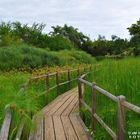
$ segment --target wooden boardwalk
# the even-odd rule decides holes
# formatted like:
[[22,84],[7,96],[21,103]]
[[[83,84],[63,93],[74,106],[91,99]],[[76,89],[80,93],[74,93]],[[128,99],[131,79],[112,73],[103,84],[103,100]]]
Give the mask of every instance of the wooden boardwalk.
[[89,140],[90,138],[86,131],[85,130],[85,126],[80,117],[78,111],[78,104],[79,106],[78,99],[78,89],[76,88],[67,92],[62,95],[58,96],[55,100],[45,107],[44,107],[42,111],[43,113],[43,117],[35,119],[37,123],[37,126],[35,132],[30,134],[29,140]]

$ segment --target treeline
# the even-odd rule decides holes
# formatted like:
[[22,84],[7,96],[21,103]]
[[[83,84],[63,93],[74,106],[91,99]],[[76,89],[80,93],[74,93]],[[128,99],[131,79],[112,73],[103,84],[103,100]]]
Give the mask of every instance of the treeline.
[[49,34],[47,34],[43,33],[43,29],[45,28],[45,24],[37,24],[35,23],[31,26],[24,24],[18,23],[20,22],[8,23],[2,22],[0,25],[0,71],[9,71],[13,69],[31,69],[45,67],[66,66],[84,64],[91,64],[95,62],[95,59],[89,54],[81,50],[75,49],[74,43],[69,39],[68,38],[58,34],[53,34],[53,32]]
[[131,37],[130,41],[127,39],[123,39],[114,35],[111,36],[111,40],[107,40],[104,36],[99,35],[98,39],[93,41],[87,36],[82,33],[78,29],[71,26],[65,25],[62,27],[60,26],[52,27],[53,31],[47,34],[43,33],[44,27],[45,29],[45,24],[40,24],[34,23],[31,27],[27,24],[22,24],[19,22],[12,22],[14,23],[8,22],[9,23],[2,22],[0,25],[0,47],[4,47],[8,46],[12,44],[18,45],[19,44],[24,43],[35,46],[35,47],[44,48],[49,50],[56,51],[67,49],[67,50],[76,49],[81,49],[89,53],[93,56],[117,55],[126,56],[131,55],[135,55],[135,56],[140,54],[140,19],[136,24],[132,24],[131,27],[127,28],[130,33]]

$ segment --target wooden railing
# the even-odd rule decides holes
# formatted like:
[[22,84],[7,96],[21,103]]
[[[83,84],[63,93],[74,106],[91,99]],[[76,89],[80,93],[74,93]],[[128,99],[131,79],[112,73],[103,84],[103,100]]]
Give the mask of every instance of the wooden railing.
[[[90,66],[84,67],[79,67],[76,69],[69,69],[62,71],[57,71],[53,73],[49,73],[45,74],[32,77],[25,83],[19,91],[18,94],[23,93],[21,92],[25,90],[29,87],[27,86],[31,86],[31,83],[35,80],[42,79],[40,78],[45,78],[46,89],[41,96],[44,94],[49,93],[51,90],[56,89],[57,89],[57,93],[59,96],[59,91],[61,86],[67,84],[68,84],[70,90],[71,86],[72,87],[71,85],[73,81],[77,81],[78,80],[78,76],[84,74],[85,72],[87,73],[92,70],[91,64]],[[7,105],[5,109],[6,113],[5,112],[5,116],[0,132],[0,140],[8,140],[9,133],[10,129],[10,125],[12,120],[12,110],[10,105]],[[21,137],[24,126],[24,121],[21,121],[21,125],[20,123],[16,136],[15,140],[20,139]],[[51,87],[50,86],[49,81],[51,77],[52,77],[54,76],[56,80],[56,84]],[[60,75],[66,74],[67,72],[67,81],[61,82],[60,81]],[[72,72],[76,72],[77,73],[75,78],[73,79],[72,80],[71,74]]]
[[[88,81],[85,80],[86,74],[83,75],[78,78],[79,100],[79,103],[80,113],[81,111],[82,104],[91,114],[92,116],[92,124],[93,132],[97,131],[96,130],[96,123],[98,122],[108,133],[113,139],[114,140],[125,140],[125,108],[129,109],[130,110],[139,114],[140,114],[140,107],[137,106],[126,101],[125,95],[124,97],[123,95],[117,96],[117,97],[105,90],[96,85],[96,83],[92,83]],[[106,124],[96,112],[96,91],[104,95],[113,101],[117,103],[118,109],[117,130],[117,134]],[[86,103],[83,98],[82,84],[90,86],[92,89],[92,107],[91,107],[88,105]]]
[[[57,89],[57,93],[59,96],[59,90],[62,85],[68,84],[69,90],[71,87],[72,82],[77,81],[79,76],[85,73],[89,73],[91,71],[92,67],[91,65],[86,67],[80,67],[82,68],[78,67],[77,69],[69,69],[61,71],[57,71],[52,73],[48,73],[46,74],[33,77],[29,80],[29,84],[30,83],[34,80],[44,78],[46,78],[46,89],[48,90],[44,91],[44,93],[48,92],[48,94],[51,90],[56,89]],[[54,84],[51,88],[49,82],[51,77],[55,77],[56,81],[55,86]],[[67,80],[63,82],[60,81],[60,79],[61,75],[65,75],[63,74],[67,74]],[[71,73],[73,72],[77,73],[75,78],[73,79],[72,80]],[[26,85],[28,85],[27,83]]]
[[0,133],[0,140],[7,140],[8,139],[9,129],[10,131],[10,126],[12,118],[12,115],[11,110],[8,104],[5,109],[6,113],[5,118],[3,122],[3,123]]

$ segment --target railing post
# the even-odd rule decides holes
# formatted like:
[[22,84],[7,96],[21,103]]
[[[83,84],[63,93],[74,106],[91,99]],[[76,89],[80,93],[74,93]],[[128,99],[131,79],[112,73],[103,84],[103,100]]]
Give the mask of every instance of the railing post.
[[8,140],[9,133],[10,129],[10,126],[12,118],[11,108],[10,105],[7,105],[5,109],[6,111],[5,110],[6,115],[5,113],[5,118],[4,118],[2,126],[0,130],[0,140]]
[[46,88],[48,92],[49,90],[49,74],[47,74],[46,77]]
[[71,88],[71,82],[70,73],[70,69],[68,69],[68,79],[69,83],[68,84],[70,90]]
[[56,75],[56,79],[57,91],[58,96],[59,94],[59,74],[57,70]]
[[84,66],[84,73],[86,73],[86,68]]
[[125,96],[121,96],[123,95],[119,96],[118,97],[118,122],[117,124],[118,128],[117,135],[117,140],[125,140],[125,109],[123,105],[122,104],[125,100]]
[[80,68],[78,66],[77,73],[78,78],[80,75]]
[[78,87],[79,99],[79,108],[80,116],[82,117],[81,111],[82,107],[81,98],[82,100],[82,84],[80,80],[80,76],[79,75],[78,82]]
[[[85,90],[86,84],[84,82],[83,87],[83,93]],[[82,78],[85,80],[86,80],[86,75]]]
[[92,86],[92,126],[94,133],[96,130],[96,117],[95,119],[94,115],[96,112],[96,88],[95,90],[96,83],[93,83]]

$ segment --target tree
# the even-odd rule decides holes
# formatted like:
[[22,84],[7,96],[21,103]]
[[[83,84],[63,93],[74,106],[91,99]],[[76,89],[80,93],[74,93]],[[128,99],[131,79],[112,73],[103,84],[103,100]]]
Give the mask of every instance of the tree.
[[41,47],[41,43],[44,38],[44,34],[43,36],[42,32],[46,25],[45,24],[41,24],[35,23],[30,27],[29,28],[28,24],[23,24],[23,25],[19,22],[15,22],[11,24],[14,26],[13,27],[13,31],[15,35],[19,36],[25,43],[27,43]]
[[130,42],[130,44],[133,49],[134,56],[135,55],[139,55],[140,53],[140,18],[136,23],[131,25],[132,26],[126,29],[128,29],[131,36],[132,36]]
[[20,38],[16,35],[13,33],[12,27],[12,23],[10,22],[7,23],[3,22],[1,23],[0,24],[0,46],[7,46],[12,44],[16,44],[16,43],[20,42]]
[[89,40],[89,38],[81,32],[78,31],[78,29],[73,27],[74,26],[69,26],[65,24],[63,27],[59,26],[54,27],[53,25],[52,27],[53,31],[51,32],[50,33],[51,36],[55,36],[58,35],[63,36],[63,37],[68,39],[73,43],[76,48],[81,48],[84,43]]

